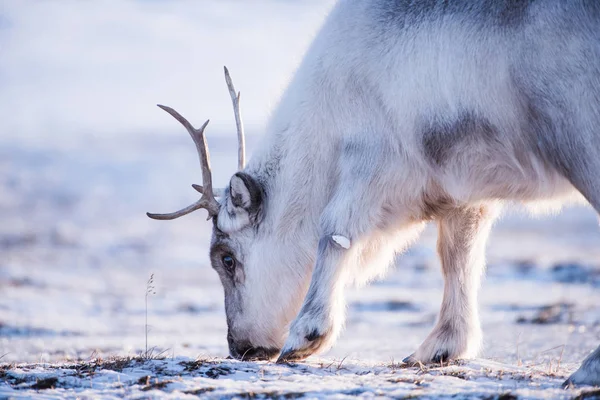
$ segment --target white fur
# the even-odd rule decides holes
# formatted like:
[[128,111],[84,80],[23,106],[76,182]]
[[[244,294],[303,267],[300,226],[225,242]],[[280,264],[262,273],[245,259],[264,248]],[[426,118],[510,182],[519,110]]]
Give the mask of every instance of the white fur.
[[[395,253],[403,250],[418,236],[428,218],[440,220],[440,254],[446,277],[443,309],[436,327],[415,354],[417,360],[430,361],[440,354],[448,358],[472,356],[478,352],[481,335],[477,310],[477,293],[484,264],[485,241],[495,213],[484,211],[497,208],[503,200],[534,204],[539,201],[556,206],[579,195],[568,180],[535,153],[528,150],[522,123],[527,118],[511,70],[516,66],[514,45],[500,29],[482,32],[458,19],[447,18],[423,22],[414,28],[383,35],[372,15],[373,1],[341,0],[319,33],[274,112],[261,145],[244,171],[262,182],[267,198],[262,219],[257,226],[250,226],[247,216],[236,217],[238,211],[226,204],[219,216],[219,225],[236,244],[237,257],[243,260],[245,283],[238,288],[242,311],[230,320],[230,331],[257,346],[283,349],[283,354],[310,354],[328,348],[335,340],[344,322],[343,288],[352,283],[363,283],[384,273]],[[422,120],[435,117],[440,125],[454,123],[465,108],[487,120],[501,137],[489,142],[475,137],[438,167],[424,156]],[[321,238],[331,238],[340,246],[316,245]],[[426,215],[431,202],[433,215]]]

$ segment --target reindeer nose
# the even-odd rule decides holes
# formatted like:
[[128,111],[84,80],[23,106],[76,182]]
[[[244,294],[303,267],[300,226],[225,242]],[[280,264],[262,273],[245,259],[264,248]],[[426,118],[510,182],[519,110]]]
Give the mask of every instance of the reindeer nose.
[[262,347],[243,347],[234,351],[231,351],[235,349],[229,349],[232,356],[242,361],[247,361],[268,360],[273,359],[280,351],[276,349],[269,349]]
[[273,358],[279,354],[279,349],[272,348],[258,347],[253,346],[248,342],[242,342],[236,343],[232,340],[230,335],[228,335],[229,349],[231,356],[242,361],[269,360]]
[[276,348],[267,348],[258,346],[254,346],[247,340],[235,340],[230,329],[228,329],[227,338],[230,354],[234,358],[244,361],[257,360],[268,360],[272,359],[280,353],[280,349]]

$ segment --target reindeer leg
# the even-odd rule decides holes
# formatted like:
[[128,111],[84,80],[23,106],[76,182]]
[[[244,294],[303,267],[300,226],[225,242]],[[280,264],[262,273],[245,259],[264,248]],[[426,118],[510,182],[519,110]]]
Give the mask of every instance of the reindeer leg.
[[[531,103],[529,108],[533,111],[535,126],[538,130],[536,141],[540,155],[560,173],[581,193],[600,216],[600,148],[598,144],[600,140],[600,104],[599,89],[593,82],[594,74],[590,74],[584,84],[578,76],[576,83],[562,85],[573,90],[568,93],[560,93],[561,97],[554,102],[547,101],[542,104]],[[563,386],[595,385],[600,386],[600,346],[585,359],[579,369],[565,382]],[[574,107],[569,109],[564,107],[564,96],[570,96],[577,100],[573,102]]]
[[[317,261],[313,274],[310,286],[299,315],[292,323],[289,336],[277,362],[284,362],[304,359],[314,353],[332,345],[339,333],[344,321],[344,311],[345,305],[343,295],[343,290],[346,282],[343,266],[350,250],[345,248],[348,243],[341,239],[341,235],[334,240],[330,234],[322,238],[319,243]],[[341,246],[338,242],[342,242]]]
[[[570,145],[560,149],[554,149],[557,160],[561,155],[565,159],[560,169],[566,178],[582,193],[600,216],[600,178],[597,173],[600,171],[600,150],[597,146],[575,143]],[[564,382],[563,387],[591,385],[589,386],[600,386],[600,346],[595,351],[590,354],[582,363],[579,369],[574,373]],[[600,136],[594,132],[590,132],[589,136],[597,140]],[[558,155],[559,150],[562,152]]]
[[[377,264],[384,264],[393,256],[393,251],[389,251],[390,257],[383,256],[376,261],[372,250],[385,241],[377,239],[391,235],[383,226],[390,223],[397,227],[402,227],[402,216],[390,215],[390,211],[384,211],[385,198],[377,192],[393,179],[398,179],[398,172],[390,171],[389,175],[384,175],[380,172],[389,170],[389,160],[375,155],[385,154],[384,147],[378,143],[373,143],[373,136],[362,135],[357,139],[347,138],[343,144],[338,165],[340,176],[332,197],[321,216],[321,234],[318,246],[316,261],[308,291],[300,311],[290,327],[290,332],[278,361],[282,362],[303,359],[332,345],[342,328],[345,318],[344,288],[348,282],[360,268],[377,268]],[[407,242],[420,232],[421,225],[414,224],[405,224]],[[388,252],[387,246],[382,252]],[[393,216],[395,221],[389,221]]]
[[438,221],[438,251],[441,261],[445,283],[443,300],[439,317],[436,325],[433,330],[415,353],[403,361],[410,363],[421,362],[425,363],[446,361],[452,359],[476,356],[481,344],[481,331],[478,313],[477,298],[480,280],[484,267],[484,253],[486,240],[496,213],[494,204],[452,210]]

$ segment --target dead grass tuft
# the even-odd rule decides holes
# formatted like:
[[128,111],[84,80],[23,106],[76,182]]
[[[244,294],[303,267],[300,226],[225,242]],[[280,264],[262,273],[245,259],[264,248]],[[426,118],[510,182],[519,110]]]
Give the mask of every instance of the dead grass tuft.
[[204,388],[201,388],[184,391],[183,393],[186,394],[199,396],[200,395],[214,391],[216,389],[213,387],[208,387]]
[[388,382],[393,383],[404,383],[411,384],[417,386],[421,386],[427,381],[424,379],[416,379],[413,377],[408,377],[396,376],[398,377],[394,377],[387,379]]
[[213,379],[217,379],[221,376],[229,375],[234,372],[230,367],[221,365],[221,363],[213,361],[202,359],[198,359],[194,361],[183,361],[178,364],[184,366],[184,371],[192,373],[197,372],[201,376],[207,377]]
[[153,382],[150,377],[151,376],[147,376],[140,379],[145,379],[146,382],[145,386],[140,389],[140,390],[145,391],[156,390],[161,390],[165,388],[169,384],[175,382],[172,380],[167,380],[159,381],[159,379],[155,378]]

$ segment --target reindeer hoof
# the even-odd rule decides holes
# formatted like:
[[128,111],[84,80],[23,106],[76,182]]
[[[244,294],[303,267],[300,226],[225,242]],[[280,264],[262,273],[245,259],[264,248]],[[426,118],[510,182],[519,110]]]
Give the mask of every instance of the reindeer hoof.
[[327,339],[327,335],[318,333],[317,331],[314,331],[305,336],[303,340],[299,343],[293,343],[283,349],[276,363],[285,363],[304,360],[305,359],[319,350],[324,344]]
[[444,350],[435,353],[433,357],[429,360],[425,361],[421,361],[416,358],[414,353],[408,356],[402,360],[403,363],[413,367],[422,364],[426,364],[430,363],[437,364],[445,363],[450,360],[448,352]]
[[336,332],[339,331],[339,324],[331,315],[323,313],[319,307],[318,312],[305,312],[300,314],[292,324],[289,335],[281,352],[278,362],[282,363],[303,360],[315,353],[322,351],[330,347],[336,337]]
[[278,364],[283,364],[290,363],[303,360],[309,356],[310,356],[310,353],[307,354],[307,353],[303,351],[292,350],[288,350],[281,353],[276,362]]
[[416,363],[431,364],[445,364],[452,360],[471,358],[477,355],[481,342],[481,332],[476,324],[466,325],[459,325],[439,322],[436,326],[411,357]]
[[432,359],[432,362],[435,363],[442,363],[446,362],[450,360],[450,358],[449,354],[447,350],[439,350],[441,351],[436,352]]

